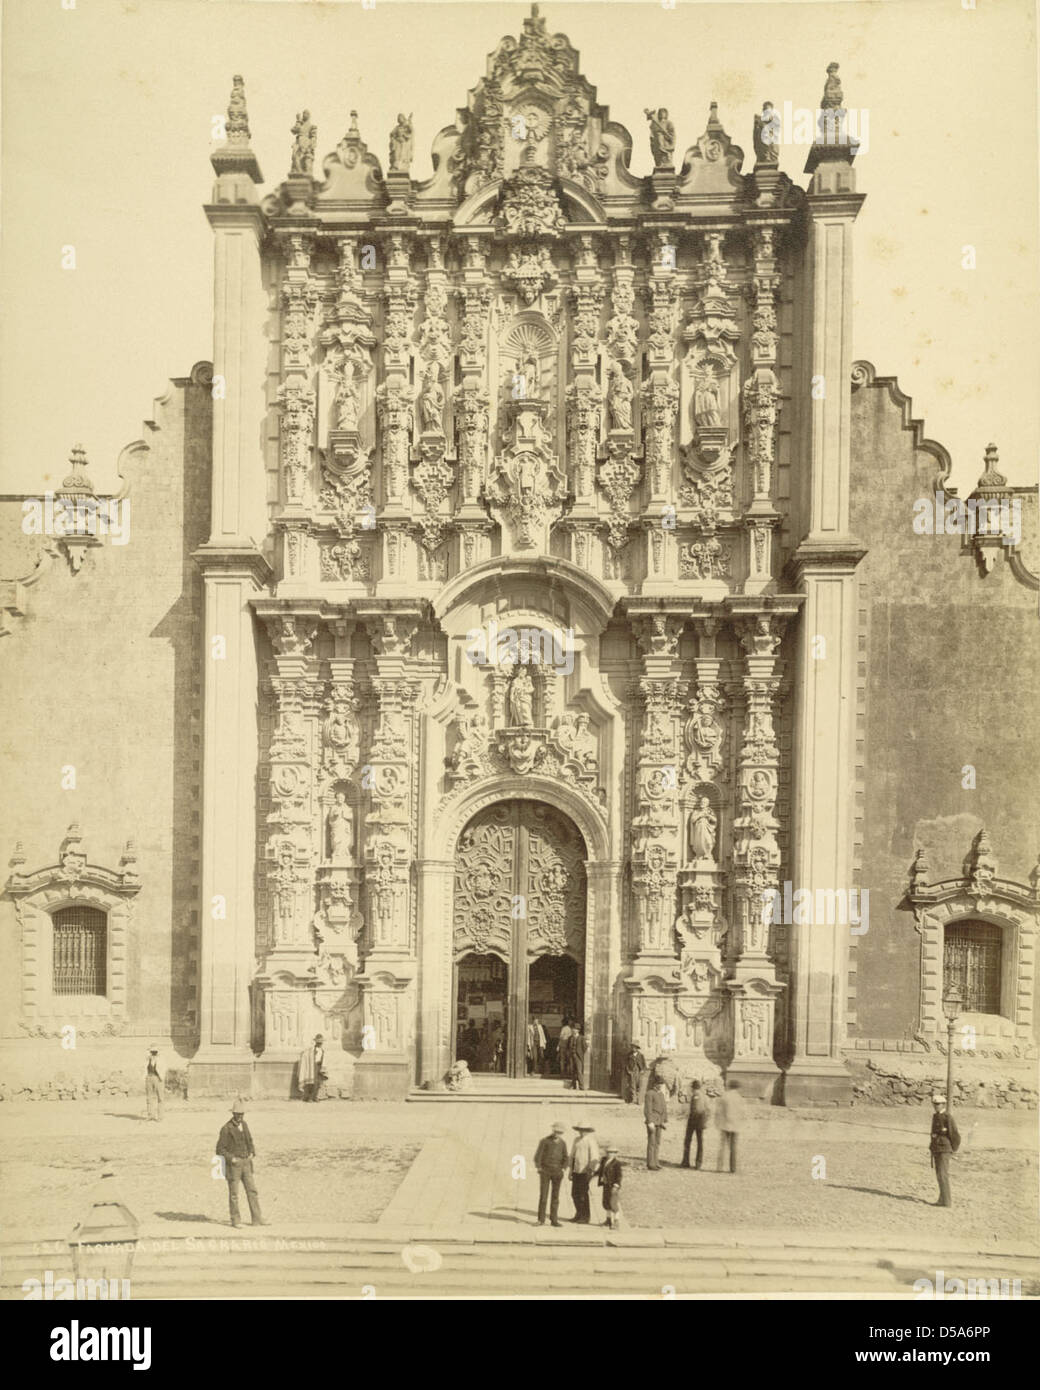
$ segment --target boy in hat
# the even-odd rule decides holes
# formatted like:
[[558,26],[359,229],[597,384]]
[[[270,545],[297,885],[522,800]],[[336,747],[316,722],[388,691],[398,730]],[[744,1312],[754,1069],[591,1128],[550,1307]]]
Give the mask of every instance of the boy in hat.
[[146,1070],[146,1093],[147,1115],[149,1120],[162,1121],[163,1090],[165,1078],[158,1059],[158,1049],[155,1045],[149,1049],[149,1055]]
[[570,1164],[571,1172],[571,1193],[576,1215],[570,1220],[578,1224],[589,1224],[591,1218],[589,1190],[592,1177],[596,1172],[600,1157],[592,1125],[580,1123],[572,1127],[579,1133],[572,1149]]
[[960,1145],[960,1135],[952,1116],[948,1113],[946,1096],[937,1092],[932,1098],[933,1114],[931,1123],[930,1146],[931,1162],[936,1174],[939,1187],[939,1198],[935,1205],[949,1207],[952,1203],[949,1175],[949,1166],[951,1154],[956,1152]]
[[545,1225],[546,1207],[551,1193],[550,1215],[552,1227],[560,1227],[559,1212],[559,1196],[561,1183],[568,1164],[567,1147],[564,1139],[565,1127],[562,1122],[554,1122],[550,1133],[539,1142],[534,1160],[540,1181],[538,1216],[538,1225]]
[[622,1165],[618,1156],[618,1146],[612,1143],[606,1145],[606,1154],[600,1165],[598,1176],[598,1183],[602,1190],[603,1207],[606,1214],[605,1224],[611,1229],[618,1229],[620,1225],[620,1189],[622,1178]]
[[255,1150],[250,1131],[244,1120],[244,1105],[240,1098],[233,1103],[231,1119],[221,1128],[215,1153],[223,1159],[224,1173],[228,1186],[230,1221],[232,1228],[241,1226],[238,1199],[238,1187],[240,1182],[246,1191],[253,1226],[261,1226],[269,1224],[262,1218],[258,1195],[253,1176],[253,1161]]

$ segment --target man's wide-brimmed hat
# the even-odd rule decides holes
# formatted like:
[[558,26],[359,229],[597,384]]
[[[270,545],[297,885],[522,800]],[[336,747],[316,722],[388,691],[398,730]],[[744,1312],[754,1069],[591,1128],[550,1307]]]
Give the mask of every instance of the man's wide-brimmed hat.
[[552,1124],[552,1132],[557,1133],[564,1133],[567,1127],[561,1122],[556,1122]]
[[323,1035],[319,1034],[315,1035],[314,1042],[323,1042]]
[[594,1132],[594,1127],[585,1123],[579,1123],[572,1126],[576,1131],[587,1132]]
[[618,1145],[613,1143],[608,1143],[606,1146],[606,1152],[609,1154],[614,1153],[618,1153],[619,1151]]
[[232,1106],[232,1114],[245,1114],[245,1106],[240,1098],[235,1100]]
[[149,1054],[157,1054],[159,1049],[155,1046],[151,1046],[149,1049]]
[[932,1102],[946,1104],[946,1096],[940,1093],[935,1093],[932,1097]]

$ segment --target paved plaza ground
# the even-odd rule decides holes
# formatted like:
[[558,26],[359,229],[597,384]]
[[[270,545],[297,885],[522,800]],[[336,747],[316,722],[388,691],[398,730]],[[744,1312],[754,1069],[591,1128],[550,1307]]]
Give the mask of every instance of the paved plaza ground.
[[[970,1242],[981,1250],[1013,1243],[1025,1252],[1037,1251],[1035,1112],[959,1111],[964,1144],[953,1165],[953,1208],[932,1206],[937,1194],[927,1152],[929,1115],[924,1109],[869,1107],[823,1111],[750,1108],[737,1175],[715,1173],[717,1130],[708,1130],[704,1171],[679,1169],[684,1121],[678,1113],[663,1140],[661,1172],[646,1172],[642,1116],[625,1104],[580,1105],[562,1096],[542,1103],[254,1102],[247,1115],[258,1153],[256,1176],[265,1214],[275,1232],[282,1223],[379,1223],[384,1229],[418,1227],[508,1230],[533,1223],[537,1200],[533,1148],[554,1120],[588,1119],[600,1139],[618,1142],[625,1169],[622,1197],[624,1228],[630,1232],[702,1227],[738,1231],[797,1229],[829,1236],[852,1232]],[[82,1213],[83,1196],[107,1158],[115,1166],[121,1197],[152,1235],[191,1223],[215,1233],[227,1222],[226,1185],[213,1177],[212,1152],[228,1108],[216,1101],[169,1101],[161,1125],[145,1121],[132,1099],[46,1103],[6,1102],[0,1110],[0,1216],[4,1237],[62,1238]],[[565,1183],[562,1216],[573,1215]],[[595,1191],[592,1217],[603,1219]]]

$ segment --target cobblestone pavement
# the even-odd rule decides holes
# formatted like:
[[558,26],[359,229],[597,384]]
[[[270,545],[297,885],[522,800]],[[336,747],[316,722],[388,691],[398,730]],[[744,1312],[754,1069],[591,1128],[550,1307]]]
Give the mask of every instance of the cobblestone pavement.
[[[704,1171],[679,1169],[684,1119],[676,1114],[665,1135],[660,1173],[645,1171],[643,1122],[633,1106],[580,1106],[562,1099],[538,1104],[348,1103],[255,1102],[246,1114],[258,1151],[256,1175],[265,1215],[275,1228],[284,1223],[379,1223],[383,1229],[417,1226],[508,1229],[533,1223],[538,1190],[531,1160],[537,1140],[557,1118],[569,1126],[582,1117],[619,1145],[625,1170],[622,1198],[624,1228],[631,1233],[673,1228],[800,1229],[833,1238],[847,1231],[976,1242],[979,1250],[1012,1242],[1026,1251],[1037,1250],[1035,1112],[959,1111],[964,1142],[953,1166],[954,1208],[934,1208],[936,1189],[927,1153],[928,1113],[910,1108],[857,1107],[841,1111],[752,1110],[741,1143],[739,1174],[715,1173],[717,1131],[708,1130]],[[227,1113],[220,1103],[170,1101],[162,1124],[147,1123],[127,1100],[4,1104],[0,1113],[0,1216],[7,1236],[14,1230],[64,1235],[81,1213],[83,1193],[100,1169],[101,1157],[114,1161],[124,1199],[151,1234],[197,1222],[200,1234],[226,1221],[226,1186],[211,1176],[213,1145]],[[598,1193],[593,1193],[593,1221],[602,1220]],[[574,1213],[565,1188],[562,1217]]]

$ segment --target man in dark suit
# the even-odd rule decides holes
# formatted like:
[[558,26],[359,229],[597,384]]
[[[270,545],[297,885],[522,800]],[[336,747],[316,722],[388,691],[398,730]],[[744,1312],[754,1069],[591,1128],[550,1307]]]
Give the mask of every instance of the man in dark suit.
[[644,1114],[647,1132],[647,1171],[656,1171],[660,1169],[659,1154],[661,1139],[668,1120],[668,1112],[666,1094],[666,1082],[659,1077],[647,1091],[644,1103]]
[[244,1120],[244,1105],[239,1098],[232,1107],[232,1118],[221,1128],[215,1152],[223,1161],[224,1175],[228,1185],[230,1224],[234,1227],[241,1226],[238,1198],[239,1182],[244,1187],[249,1205],[252,1224],[260,1226],[269,1224],[262,1219],[258,1195],[253,1176],[253,1161],[255,1150],[250,1131]]
[[551,1192],[550,1217],[552,1226],[560,1228],[559,1211],[559,1196],[562,1180],[568,1164],[567,1146],[563,1137],[566,1127],[562,1122],[555,1122],[549,1135],[542,1138],[537,1147],[534,1162],[540,1181],[538,1216],[538,1225],[544,1225],[547,1205]]
[[939,1188],[939,1198],[935,1205],[946,1207],[952,1206],[949,1176],[949,1166],[951,1155],[957,1151],[960,1145],[960,1135],[952,1116],[946,1109],[946,1097],[939,1093],[932,1096],[933,1106],[930,1140],[931,1163],[935,1170]]
[[684,1141],[684,1149],[681,1167],[690,1168],[690,1151],[692,1138],[696,1135],[696,1148],[695,1169],[702,1168],[704,1130],[708,1123],[709,1107],[705,1093],[699,1080],[695,1079],[691,1083],[691,1094]]

